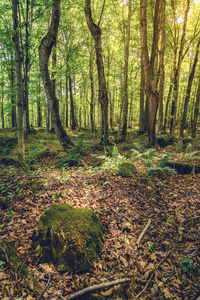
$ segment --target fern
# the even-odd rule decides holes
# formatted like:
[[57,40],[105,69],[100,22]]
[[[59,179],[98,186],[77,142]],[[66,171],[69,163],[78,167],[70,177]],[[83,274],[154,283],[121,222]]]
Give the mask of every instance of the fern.
[[105,151],[105,155],[102,155],[97,158],[99,158],[103,160],[103,161],[99,167],[99,168],[103,169],[112,170],[118,170],[118,166],[123,163],[127,161],[126,157],[123,156],[119,154],[118,148],[116,144],[114,144],[112,153],[110,157],[106,155],[106,149]]

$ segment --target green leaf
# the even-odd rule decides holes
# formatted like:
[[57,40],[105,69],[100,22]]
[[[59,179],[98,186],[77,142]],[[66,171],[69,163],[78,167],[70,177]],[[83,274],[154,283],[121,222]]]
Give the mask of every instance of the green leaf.
[[5,262],[1,260],[0,261],[0,266],[6,263],[7,262]]

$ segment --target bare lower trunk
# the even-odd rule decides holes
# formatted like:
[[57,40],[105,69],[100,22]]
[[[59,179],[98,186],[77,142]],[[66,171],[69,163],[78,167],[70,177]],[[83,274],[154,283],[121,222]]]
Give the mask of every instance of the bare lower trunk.
[[22,67],[22,55],[20,47],[19,36],[19,32],[18,27],[19,27],[18,23],[17,6],[18,1],[16,0],[12,0],[12,9],[13,27],[13,31],[15,34],[13,37],[14,46],[15,46],[16,67],[17,87],[17,104],[18,116],[17,125],[18,145],[18,150],[19,160],[24,162],[25,156],[24,133],[23,126],[23,88]]
[[192,130],[192,137],[195,138],[196,129],[198,116],[199,112],[200,94],[200,77],[199,79],[198,87],[197,91],[196,100],[194,114],[194,118]]

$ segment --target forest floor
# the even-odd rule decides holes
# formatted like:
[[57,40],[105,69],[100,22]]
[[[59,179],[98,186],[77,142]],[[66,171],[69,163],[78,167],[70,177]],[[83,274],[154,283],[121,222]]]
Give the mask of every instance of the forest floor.
[[[0,188],[3,196],[8,195],[9,201],[6,208],[0,208],[0,237],[9,242],[17,251],[18,257],[31,268],[35,277],[43,288],[43,294],[37,295],[33,293],[23,280],[19,278],[8,260],[0,266],[0,298],[4,300],[17,299],[37,300],[42,299],[66,299],[70,295],[87,287],[103,283],[108,283],[118,279],[129,278],[130,282],[87,294],[84,299],[173,299],[195,300],[200,299],[200,174],[191,174],[185,175],[157,172],[152,178],[155,188],[151,187],[140,182],[139,174],[147,170],[147,166],[141,158],[134,162],[139,172],[134,179],[120,177],[116,170],[96,167],[100,155],[104,155],[104,151],[98,151],[93,147],[84,151],[81,156],[76,167],[59,169],[58,163],[64,154],[55,140],[48,139],[44,133],[43,147],[45,151],[39,152],[42,140],[38,141],[36,137],[28,142],[29,152],[34,156],[38,166],[37,170],[33,171],[14,165],[10,166],[0,165]],[[32,236],[37,232],[38,220],[45,210],[55,203],[67,203],[75,207],[90,208],[96,212],[105,228],[104,236],[105,242],[102,254],[92,263],[89,273],[81,274],[59,273],[52,264],[37,264],[30,255]],[[200,150],[200,139],[196,139],[196,144],[192,144],[193,150],[183,150],[178,143],[158,151],[160,152],[172,151],[174,157],[183,159],[183,151],[185,160],[190,161],[192,151],[196,153]],[[125,156],[131,158],[131,149],[139,143],[136,135],[124,144],[117,145],[120,153]],[[46,182],[35,189],[25,183],[39,178],[46,178]],[[15,147],[10,154],[15,155]],[[145,140],[140,140],[141,144],[145,144]]]

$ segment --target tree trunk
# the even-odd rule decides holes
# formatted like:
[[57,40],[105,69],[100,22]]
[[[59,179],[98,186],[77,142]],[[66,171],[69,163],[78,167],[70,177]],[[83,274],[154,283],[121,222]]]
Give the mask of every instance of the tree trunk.
[[[29,82],[30,64],[29,43],[29,37],[30,33],[28,29],[29,23],[29,0],[26,0],[26,17],[25,30],[26,34],[25,41],[25,51],[24,74],[24,121],[25,131],[27,134],[30,133],[29,111]],[[32,19],[30,22],[31,22],[32,25]]]
[[198,56],[199,52],[200,40],[197,45],[197,47],[195,56],[193,64],[188,81],[188,83],[186,93],[184,105],[184,109],[182,121],[180,131],[180,136],[183,137],[184,133],[185,126],[187,113],[188,103],[189,103],[190,95],[192,84],[194,78],[196,66],[198,61]]
[[72,84],[72,80],[70,74],[69,77],[69,83],[70,99],[70,108],[71,124],[71,129],[74,130],[75,130],[77,126],[75,112],[74,101],[73,97]]
[[139,126],[139,133],[137,134],[142,134],[146,132],[145,119],[144,101],[145,97],[145,82],[144,69],[142,59],[141,57],[141,70],[140,87],[140,109]]
[[39,89],[38,94],[37,109],[37,121],[38,127],[41,127],[42,125],[42,120],[41,107],[41,103],[40,99],[41,95],[41,88],[40,77],[39,80]]
[[198,116],[199,112],[200,94],[200,76],[199,78],[198,87],[197,91],[196,100],[194,114],[194,118],[192,130],[192,137],[195,138],[196,129]]
[[90,109],[90,113],[91,129],[92,134],[95,130],[94,113],[94,82],[93,65],[93,54],[94,53],[90,52],[90,62],[89,66],[90,74],[90,78],[91,94]]
[[177,104],[179,92],[179,81],[181,64],[183,60],[183,53],[185,41],[186,29],[187,22],[189,9],[190,5],[190,0],[187,0],[187,7],[185,12],[183,26],[181,39],[180,46],[178,61],[177,66],[175,72],[174,79],[174,83],[173,96],[171,110],[170,132],[170,133],[173,137],[175,128],[176,122],[176,118]]
[[65,122],[65,126],[68,127],[69,120],[68,119],[68,76],[66,73],[65,79],[65,83],[66,95],[65,99],[66,109],[66,115]]
[[18,31],[19,26],[18,21],[18,16],[17,11],[18,1],[16,0],[12,0],[12,9],[13,29],[13,40],[15,49],[16,67],[17,87],[17,103],[18,117],[17,126],[18,146],[18,150],[19,160],[24,162],[25,156],[24,133],[23,126],[23,88],[22,67],[22,62],[23,64],[22,53],[20,48],[19,29]]
[[147,0],[141,0],[140,16],[141,40],[142,59],[144,67],[145,83],[145,88],[146,96],[148,100],[148,131],[149,145],[152,147],[156,146],[156,134],[155,132],[156,118],[158,107],[159,95],[157,89],[156,91],[157,75],[156,65],[158,54],[159,29],[160,17],[159,11],[160,9],[160,0],[156,0],[155,8],[154,21],[154,29],[151,56],[150,61],[149,58],[147,40],[147,17],[146,13],[147,7]]
[[162,0],[161,7],[161,42],[160,61],[160,75],[159,94],[159,107],[158,126],[158,132],[161,133],[163,132],[163,100],[164,88],[165,76],[164,63],[165,45],[165,0]]
[[73,144],[69,137],[66,133],[62,126],[59,114],[58,103],[58,99],[56,98],[55,91],[53,88],[53,84],[50,78],[48,67],[48,63],[52,48],[56,42],[57,35],[58,31],[60,16],[60,0],[52,0],[52,12],[51,23],[47,34],[42,40],[39,47],[39,62],[41,75],[43,82],[47,100],[50,105],[52,116],[52,120],[54,129],[57,136],[64,149],[65,150],[72,147]]
[[91,7],[91,0],[85,0],[85,15],[88,27],[93,37],[95,42],[96,60],[97,67],[98,71],[99,89],[99,101],[101,105],[102,121],[102,126],[101,141],[105,146],[108,142],[108,98],[106,84],[104,72],[103,56],[103,52],[101,38],[101,30],[99,26],[100,25],[101,17],[100,18],[98,25],[95,24],[92,18]]
[[125,140],[127,131],[127,127],[128,109],[128,68],[129,50],[130,32],[130,27],[131,9],[131,0],[129,0],[128,7],[128,14],[127,27],[126,36],[124,36],[124,50],[125,54],[124,59],[124,77],[123,96],[124,101],[123,119],[122,138],[122,140]]

